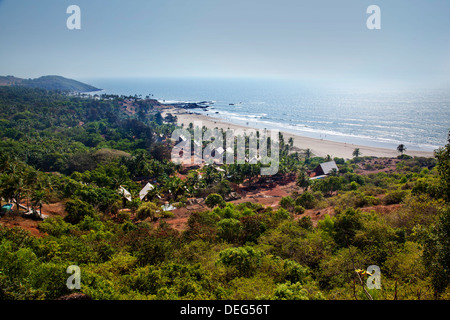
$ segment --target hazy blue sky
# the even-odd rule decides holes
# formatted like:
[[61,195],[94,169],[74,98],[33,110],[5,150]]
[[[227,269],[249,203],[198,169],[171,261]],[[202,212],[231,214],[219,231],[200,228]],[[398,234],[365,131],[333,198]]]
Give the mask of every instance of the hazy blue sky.
[[[48,74],[57,74],[72,78],[107,77],[212,76],[225,77],[247,76],[260,77],[292,77],[346,81],[403,81],[433,84],[450,83],[450,0],[444,0],[269,0],[72,0],[0,0],[0,75],[10,74],[21,77],[36,77]],[[381,30],[370,30],[366,28],[367,8],[371,3],[381,7]],[[68,30],[66,9],[71,3],[81,7],[81,30]]]

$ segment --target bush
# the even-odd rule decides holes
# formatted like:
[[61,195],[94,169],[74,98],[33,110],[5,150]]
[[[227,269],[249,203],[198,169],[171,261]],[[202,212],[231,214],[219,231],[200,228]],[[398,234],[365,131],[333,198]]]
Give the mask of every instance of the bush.
[[395,191],[388,192],[383,199],[383,203],[387,205],[394,204],[398,204],[402,202],[404,200],[408,193],[408,191],[404,190],[393,190]]
[[304,216],[298,220],[298,225],[303,228],[307,230],[313,231],[313,224],[311,219],[312,218],[308,216]]
[[42,232],[46,233],[52,236],[59,237],[65,234],[67,234],[74,228],[71,223],[65,222],[63,218],[59,216],[55,216],[57,217],[51,217],[46,219],[38,225],[38,229]]
[[300,215],[304,213],[306,209],[302,206],[300,205],[296,205],[294,209],[294,213]]
[[294,200],[289,196],[285,196],[287,197],[282,197],[279,203],[281,207],[282,208],[284,209],[292,212],[294,208],[295,204]]
[[283,269],[285,274],[285,278],[286,280],[294,283],[299,282],[303,284],[306,283],[309,278],[309,274],[310,272],[308,267],[303,266],[296,262],[291,260],[285,260],[284,262]]
[[359,186],[359,184],[357,182],[353,181],[350,183],[350,190],[357,190]]
[[157,212],[159,210],[161,210],[157,205],[151,202],[146,202],[141,204],[136,212],[136,218],[139,220],[143,220],[147,218],[154,219],[156,218]]
[[296,199],[295,204],[303,207],[306,209],[313,209],[315,205],[316,201],[316,199],[312,193],[308,192],[305,192],[302,194]]
[[292,284],[290,282],[286,282],[288,283],[279,284],[276,288],[274,292],[274,298],[277,300],[309,300],[308,293],[308,292],[300,283],[296,283]]

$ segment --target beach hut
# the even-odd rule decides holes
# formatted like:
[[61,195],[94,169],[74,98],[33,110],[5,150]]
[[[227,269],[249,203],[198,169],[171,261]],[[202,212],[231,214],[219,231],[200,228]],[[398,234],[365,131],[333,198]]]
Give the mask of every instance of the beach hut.
[[339,170],[335,162],[336,161],[330,161],[328,162],[322,163],[317,166],[313,171],[315,174],[315,176],[320,176],[329,175],[332,171],[334,168],[336,171],[340,171]]
[[140,191],[139,196],[141,201],[145,198],[150,191],[154,189],[154,186],[152,184],[148,183],[147,183],[144,188]]
[[130,201],[132,200],[131,195],[131,193],[122,186],[120,186],[118,192],[121,195],[127,200]]

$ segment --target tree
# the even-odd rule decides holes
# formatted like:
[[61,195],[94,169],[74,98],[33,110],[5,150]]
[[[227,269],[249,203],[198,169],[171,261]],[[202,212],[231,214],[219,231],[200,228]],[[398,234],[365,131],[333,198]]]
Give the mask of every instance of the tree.
[[310,182],[309,178],[304,170],[301,170],[299,173],[297,180],[297,185],[305,191],[309,188],[310,184]]
[[337,177],[338,175],[338,170],[336,168],[332,168],[329,174],[329,176]]
[[423,256],[425,265],[431,275],[433,287],[437,298],[447,287],[450,283],[450,208],[447,207],[441,214],[436,224],[431,226],[426,236]]
[[310,159],[311,155],[312,157],[312,153],[311,148],[310,150],[309,148],[305,150],[305,157],[306,159]]
[[216,193],[213,193],[209,195],[208,196],[205,200],[205,204],[210,208],[212,208],[218,205],[222,206],[226,203],[225,202],[222,197],[222,196]]
[[33,202],[33,206],[38,206],[39,208],[39,214],[42,219],[42,207],[43,203],[48,203],[48,201],[47,194],[45,190],[35,190],[32,196],[31,201]]
[[294,141],[293,137],[290,137],[288,140],[289,148],[292,149],[294,145]]
[[232,242],[238,239],[242,226],[241,222],[239,220],[232,218],[226,218],[220,220],[217,225],[218,235],[221,238],[228,242]]
[[65,221],[74,224],[76,224],[80,222],[87,216],[94,217],[96,214],[94,208],[88,203],[78,199],[74,199],[68,201],[65,206],[65,209],[67,213],[67,216],[65,217]]
[[354,158],[358,158],[361,154],[360,150],[359,148],[355,148],[352,154]]
[[245,276],[249,277],[254,273],[261,263],[262,252],[257,250],[250,246],[244,246],[246,247],[229,248],[224,250],[219,253],[219,258],[216,262],[231,268],[235,268],[240,276]]
[[155,122],[159,125],[162,125],[163,123],[163,118],[160,112],[159,111],[155,114],[154,118]]
[[448,136],[448,141],[447,145],[443,148],[438,149],[435,153],[435,157],[436,157],[438,161],[437,166],[438,173],[439,173],[441,188],[443,190],[444,198],[448,201],[450,201],[450,130]]
[[406,150],[407,149],[406,146],[404,144],[400,144],[399,146],[398,144],[397,151],[400,152],[402,155]]
[[167,122],[172,123],[176,123],[177,121],[177,117],[172,115],[171,113],[167,113],[165,118],[163,119]]

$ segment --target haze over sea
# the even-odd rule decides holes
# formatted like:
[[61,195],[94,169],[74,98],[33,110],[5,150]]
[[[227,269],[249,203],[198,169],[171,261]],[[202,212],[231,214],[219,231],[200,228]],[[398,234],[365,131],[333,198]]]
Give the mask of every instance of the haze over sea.
[[100,93],[147,96],[165,103],[186,101],[190,102],[211,101],[207,110],[195,109],[191,111],[204,114],[234,123],[260,128],[276,129],[304,136],[322,139],[376,147],[395,148],[400,144],[404,144],[408,150],[432,151],[445,145],[450,127],[450,92],[445,90],[421,90],[416,88],[397,91],[391,90],[365,90],[349,88],[344,89],[334,86],[296,80],[266,79],[254,79],[152,78],[99,79],[92,78],[81,80],[104,90]]

